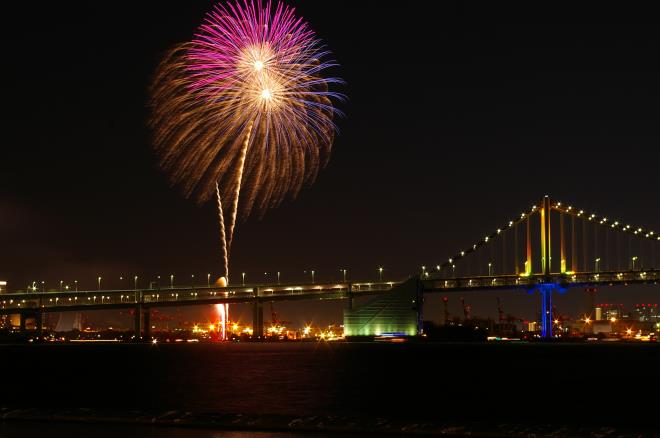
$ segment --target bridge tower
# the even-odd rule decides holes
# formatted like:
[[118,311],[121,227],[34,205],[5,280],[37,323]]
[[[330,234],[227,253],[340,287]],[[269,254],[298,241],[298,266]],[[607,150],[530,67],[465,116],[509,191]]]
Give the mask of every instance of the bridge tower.
[[557,285],[555,284],[551,275],[551,204],[550,199],[546,194],[541,202],[540,214],[541,226],[541,263],[543,274],[543,281],[538,289],[541,295],[541,336],[545,339],[551,339],[553,336],[553,319],[552,294],[557,289]]

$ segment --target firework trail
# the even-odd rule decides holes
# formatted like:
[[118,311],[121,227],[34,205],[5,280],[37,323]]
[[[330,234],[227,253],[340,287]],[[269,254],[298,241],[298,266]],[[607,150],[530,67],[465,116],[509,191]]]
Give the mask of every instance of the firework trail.
[[224,219],[220,190],[218,185],[216,183],[216,190],[217,200],[220,231],[221,247],[223,255],[223,276],[226,280],[228,277],[228,249]]
[[[181,187],[185,195],[203,203],[216,194],[218,202],[225,272],[228,276],[228,258],[238,217],[245,218],[252,214],[262,215],[287,199],[295,198],[303,186],[311,184],[328,161],[336,128],[332,118],[339,113],[332,100],[343,100],[343,95],[328,90],[330,85],[341,83],[341,79],[321,77],[324,70],[336,65],[308,25],[289,8],[281,3],[243,0],[216,6],[206,17],[192,41],[179,45],[169,52],[157,70],[151,90],[152,116],[149,122],[154,131],[154,144],[162,167],[170,176],[171,182]],[[231,207],[228,222],[223,219],[222,202]],[[226,233],[225,222],[230,223]]]

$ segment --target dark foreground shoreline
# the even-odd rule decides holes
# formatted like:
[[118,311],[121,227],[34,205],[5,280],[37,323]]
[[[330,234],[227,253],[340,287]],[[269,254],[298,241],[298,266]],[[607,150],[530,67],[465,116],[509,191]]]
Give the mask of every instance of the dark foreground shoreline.
[[22,409],[0,408],[0,436],[12,437],[1,432],[8,430],[24,435],[20,425],[82,424],[93,428],[106,427],[112,425],[128,426],[130,431],[138,435],[161,432],[165,430],[177,430],[183,438],[191,429],[215,431],[276,432],[294,434],[298,436],[315,436],[334,435],[348,437],[369,436],[428,436],[489,438],[502,437],[529,437],[546,436],[571,438],[576,437],[622,438],[631,437],[660,437],[660,430],[612,427],[593,427],[570,425],[548,424],[474,423],[465,424],[446,422],[439,423],[392,420],[377,418],[335,416],[251,415],[215,413],[196,413],[180,411],[153,412],[127,411],[103,411],[88,409]]
[[657,371],[660,367],[660,344],[603,344],[321,343],[298,344],[134,345],[0,345],[0,437],[45,436],[37,432],[42,425],[49,438],[74,436],[188,438],[279,438],[291,435],[304,437],[337,434],[347,437],[371,435],[485,437],[515,436],[600,437],[658,437]]

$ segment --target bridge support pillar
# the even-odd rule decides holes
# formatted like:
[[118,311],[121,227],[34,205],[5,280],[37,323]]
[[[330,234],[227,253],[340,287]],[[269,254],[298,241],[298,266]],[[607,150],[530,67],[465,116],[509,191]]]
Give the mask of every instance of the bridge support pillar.
[[539,289],[541,296],[541,337],[544,339],[553,339],[553,323],[552,300],[552,295],[555,288],[555,284],[542,284]]
[[36,336],[40,339],[43,335],[43,325],[44,313],[38,310],[35,314],[35,326]]
[[26,324],[27,316],[25,312],[21,312],[20,314],[19,321],[19,329],[21,333],[25,332],[26,330]]
[[253,339],[261,339],[263,336],[263,305],[256,297],[253,303]]
[[151,340],[151,331],[150,312],[150,308],[145,308],[143,314],[143,319],[144,317],[143,323],[144,339],[147,341]]
[[134,341],[140,341],[142,337],[142,304],[137,304],[134,311]]

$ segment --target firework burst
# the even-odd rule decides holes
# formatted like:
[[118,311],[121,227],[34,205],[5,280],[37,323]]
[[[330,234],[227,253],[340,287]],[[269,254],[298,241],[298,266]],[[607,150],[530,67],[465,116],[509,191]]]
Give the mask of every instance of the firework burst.
[[[306,184],[311,184],[328,160],[335,131],[333,118],[338,112],[332,103],[343,96],[328,89],[340,79],[322,77],[323,70],[336,65],[306,22],[296,16],[293,9],[279,3],[244,0],[218,5],[206,17],[192,41],[178,46],[168,54],[157,70],[152,89],[153,114],[150,123],[154,130],[154,142],[162,168],[168,172],[174,184],[181,186],[186,196],[203,203],[215,196],[218,202],[225,272],[228,276],[228,256],[238,215],[244,218],[253,213],[260,215],[279,204],[288,197],[293,199]],[[223,219],[223,202],[228,219]]]

